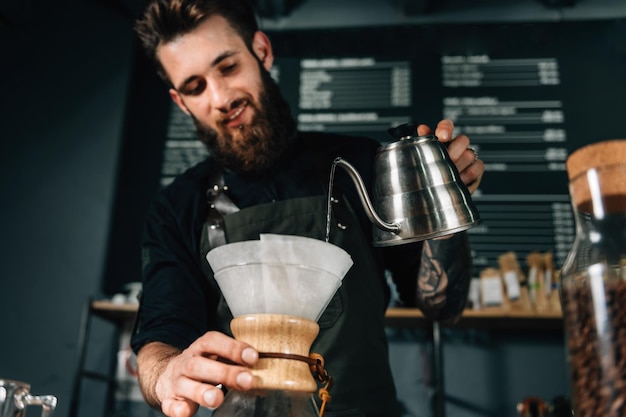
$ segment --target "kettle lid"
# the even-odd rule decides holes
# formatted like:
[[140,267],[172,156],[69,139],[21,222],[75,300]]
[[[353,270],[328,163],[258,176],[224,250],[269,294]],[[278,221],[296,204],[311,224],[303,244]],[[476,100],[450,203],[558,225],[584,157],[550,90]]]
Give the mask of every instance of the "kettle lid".
[[399,140],[415,136],[417,136],[417,129],[418,125],[410,122],[394,127],[388,129],[388,133],[395,139]]
[[397,151],[401,149],[408,149],[412,151],[416,145],[420,145],[426,142],[438,142],[438,139],[432,134],[422,136],[418,136],[417,129],[418,124],[412,123],[407,123],[388,129],[388,133],[395,139],[379,149],[379,153],[393,150]]

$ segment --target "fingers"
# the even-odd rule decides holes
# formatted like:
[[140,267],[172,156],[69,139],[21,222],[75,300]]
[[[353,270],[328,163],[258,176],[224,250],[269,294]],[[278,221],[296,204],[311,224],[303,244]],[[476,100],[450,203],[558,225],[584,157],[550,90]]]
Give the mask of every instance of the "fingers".
[[188,349],[192,353],[205,356],[209,354],[216,356],[241,365],[255,365],[258,359],[258,353],[249,345],[219,332],[207,332],[193,343]]
[[435,136],[442,142],[448,142],[453,139],[454,123],[448,119],[444,119],[439,122],[436,127],[435,132]]
[[459,135],[449,145],[448,150],[451,158],[460,174],[461,180],[463,183],[467,185],[472,194],[477,189],[485,169],[483,161],[479,159],[477,151],[472,147],[470,145],[469,139],[463,135]]
[[482,160],[478,159],[464,170],[460,173],[462,182],[467,185],[469,191],[473,194],[478,187],[485,171],[485,167]]
[[476,151],[471,147],[469,138],[464,135],[458,135],[453,141],[449,142],[448,149],[449,156],[454,163],[460,173],[461,181],[468,186],[469,191],[472,193],[477,189],[485,169],[483,161],[479,159]]
[[460,171],[467,166],[473,162],[475,158],[473,152],[468,149],[470,145],[470,141],[468,137],[464,135],[458,135],[453,141],[449,142],[447,149],[449,155],[453,162],[456,164]]
[[195,414],[199,407],[198,404],[192,402],[188,400],[167,399],[162,402],[161,406],[161,410],[166,416],[171,417],[191,417]]
[[[173,396],[162,402],[162,408],[165,412],[170,406],[177,416],[186,416],[188,411],[195,413],[199,405],[207,408],[214,409],[221,405],[224,399],[224,394],[222,390],[213,384],[208,384],[186,377],[179,377],[174,381]],[[167,416],[171,415],[166,412]]]
[[246,390],[250,388],[252,384],[252,376],[248,368],[242,366],[229,364],[201,356],[194,355],[192,356],[187,355],[179,359],[178,370],[180,376],[176,381],[177,384],[176,389],[183,390],[188,394],[190,385],[185,383],[188,378],[191,382],[202,384],[202,393],[206,388],[206,384],[216,385],[222,384],[230,388],[242,390]]
[[[184,353],[185,357],[179,363],[181,374],[195,381],[201,381],[213,384],[222,384],[228,387],[243,390],[249,389],[252,384],[252,376],[246,366],[254,365],[258,359],[258,352],[248,345],[219,332],[208,332],[193,343]],[[216,356],[220,359],[215,360]]]
[[[457,168],[460,174],[462,182],[468,186],[470,193],[472,193],[477,189],[479,185],[485,170],[484,162],[479,159],[476,151],[471,146],[469,138],[463,134],[453,137],[454,127],[454,123],[448,119],[444,119],[437,124],[435,131],[435,136],[442,142],[448,142],[447,150],[450,157]],[[431,129],[425,124],[418,125],[418,135],[426,135],[431,134]]]
[[219,332],[208,332],[193,343],[179,355],[170,361],[157,384],[162,411],[169,417],[191,417],[197,409],[198,405],[213,409],[221,405],[224,399],[224,393],[216,385],[221,384],[229,388],[245,391],[251,388],[253,383],[253,376],[248,366],[255,364],[258,359],[258,352],[248,345]]
[[[448,119],[444,119],[437,124],[434,134],[441,142],[448,142],[452,140],[452,138],[454,127],[454,123]],[[424,124],[419,124],[417,130],[417,135],[422,136],[432,134],[432,129],[428,125]]]
[[428,135],[432,133],[432,131],[428,125],[424,124],[419,124],[417,130],[417,134],[420,136],[424,136]]

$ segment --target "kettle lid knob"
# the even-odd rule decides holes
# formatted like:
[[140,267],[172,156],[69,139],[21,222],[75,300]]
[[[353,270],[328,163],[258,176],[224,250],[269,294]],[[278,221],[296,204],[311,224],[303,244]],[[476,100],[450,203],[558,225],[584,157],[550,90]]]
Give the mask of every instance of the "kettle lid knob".
[[417,135],[417,129],[418,125],[414,123],[406,123],[396,127],[388,128],[388,132],[393,138],[397,139],[401,139]]

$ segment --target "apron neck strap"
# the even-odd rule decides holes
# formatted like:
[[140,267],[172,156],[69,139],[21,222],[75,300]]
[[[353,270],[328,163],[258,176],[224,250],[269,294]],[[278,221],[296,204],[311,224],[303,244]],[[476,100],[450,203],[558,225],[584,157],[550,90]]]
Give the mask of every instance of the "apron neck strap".
[[226,243],[224,224],[224,216],[238,211],[239,209],[226,194],[228,188],[224,183],[224,178],[223,171],[220,165],[213,161],[210,175],[209,176],[209,185],[206,192],[207,210],[207,220],[206,222],[209,250]]

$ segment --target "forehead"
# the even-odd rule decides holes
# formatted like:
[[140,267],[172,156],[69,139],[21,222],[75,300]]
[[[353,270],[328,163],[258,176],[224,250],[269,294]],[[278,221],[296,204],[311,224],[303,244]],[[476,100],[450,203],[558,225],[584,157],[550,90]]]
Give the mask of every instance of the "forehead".
[[157,56],[172,82],[181,77],[189,76],[188,72],[196,70],[211,64],[217,58],[227,53],[235,53],[247,50],[244,42],[240,35],[233,29],[226,19],[218,15],[214,15],[205,20],[193,30],[177,37],[170,41],[159,45],[157,49]]

